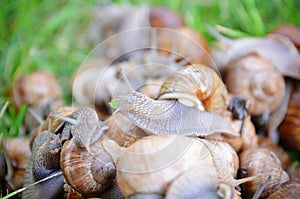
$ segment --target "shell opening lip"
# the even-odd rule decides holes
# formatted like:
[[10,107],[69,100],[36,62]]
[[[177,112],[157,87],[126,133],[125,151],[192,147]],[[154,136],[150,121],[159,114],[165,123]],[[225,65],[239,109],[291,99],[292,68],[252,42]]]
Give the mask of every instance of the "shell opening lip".
[[162,100],[165,99],[177,99],[180,103],[189,107],[195,107],[201,111],[203,111],[205,110],[204,106],[200,100],[198,100],[196,96],[191,96],[190,94],[180,93],[165,93],[160,96],[157,98]]

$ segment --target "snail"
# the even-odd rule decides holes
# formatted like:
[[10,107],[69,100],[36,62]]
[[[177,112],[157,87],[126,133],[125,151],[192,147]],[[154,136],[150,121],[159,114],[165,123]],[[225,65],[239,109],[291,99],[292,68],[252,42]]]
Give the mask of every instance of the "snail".
[[[235,95],[238,95],[250,100],[251,105],[250,110],[251,115],[257,117],[262,118],[266,117],[266,120],[268,120],[270,113],[274,112],[280,105],[284,97],[285,91],[285,82],[281,74],[266,60],[257,54],[250,54],[243,57],[232,63],[227,67],[225,76],[224,81],[227,86],[229,92]],[[264,126],[267,121],[263,121]]]
[[73,188],[81,194],[85,196],[93,196],[103,191],[112,185],[115,175],[115,166],[109,154],[104,151],[99,141],[107,130],[107,129],[98,118],[97,114],[93,109],[84,107],[85,108],[79,108],[74,112],[72,113],[71,117],[66,117],[55,114],[53,115],[62,119],[73,126],[69,129],[72,137],[70,140],[66,140],[61,148],[60,167],[67,183]]
[[298,198],[300,194],[300,181],[287,181],[280,186],[283,188],[270,195],[267,199],[291,199]]
[[202,111],[206,111],[218,114],[224,116],[227,108],[228,98],[228,94],[225,86],[221,79],[217,74],[217,73],[210,68],[204,65],[190,65],[179,69],[164,82],[159,93],[158,99],[176,99],[183,104],[188,106],[192,106]]
[[279,133],[279,143],[286,149],[298,152],[300,151],[300,123],[299,125],[300,119],[299,109],[300,105],[300,82],[296,80],[293,84],[293,88],[288,105],[286,114],[283,120],[278,129]]
[[2,148],[6,162],[5,166],[7,167],[7,171],[5,175],[5,179],[6,181],[13,190],[21,188],[23,185],[23,180],[27,163],[28,163],[31,157],[31,152],[29,146],[29,139],[27,138],[23,138],[19,137],[17,138],[10,138],[2,139],[1,144],[2,144]]
[[284,36],[272,34],[266,36],[262,38],[253,37],[249,37],[238,39],[233,40],[226,38],[213,28],[209,27],[209,32],[218,40],[220,48],[217,52],[212,53],[214,60],[223,72],[227,68],[230,63],[234,62],[242,57],[244,57],[250,54],[257,54],[261,57],[266,60],[276,68],[283,76],[290,77],[296,79],[300,79],[300,56],[298,51],[294,45],[289,39]]
[[[62,174],[60,170],[59,161],[60,155],[58,149],[62,146],[57,141],[57,136],[59,136],[47,131],[42,131],[34,140],[32,146],[32,158],[29,162],[26,168],[24,179],[24,188],[28,187],[22,194],[22,199],[33,198],[55,198],[63,193],[63,189],[64,179]],[[41,183],[35,184],[36,182],[45,178],[52,175],[55,175],[48,180]]]
[[[47,131],[41,132],[34,140],[32,148],[33,152],[33,158],[32,163],[27,173],[27,185],[36,181],[47,177],[56,172],[61,172],[60,176],[44,183],[49,183],[58,181],[52,189],[53,193],[48,196],[51,197],[56,194],[61,194],[64,182],[63,179],[74,189],[84,196],[93,196],[103,191],[111,186],[115,175],[114,164],[109,154],[103,151],[99,140],[107,130],[107,127],[103,126],[101,121],[99,121],[97,114],[93,109],[84,107],[76,109],[70,116],[64,116],[53,112],[50,116],[58,118],[64,121],[63,129],[57,134]],[[41,195],[40,191],[47,188],[43,184],[39,184],[24,192],[26,197],[39,197],[39,195],[30,195],[31,191]],[[60,129],[62,121],[54,120],[58,125],[49,126],[49,129]],[[95,190],[85,185],[96,186]]]
[[[256,178],[252,177],[245,179],[235,180],[233,176],[235,172],[235,165],[230,164],[232,160],[238,161],[236,153],[228,144],[224,143],[211,142],[207,140],[191,138],[190,137],[174,135],[157,135],[155,136],[148,136],[137,141],[127,148],[120,147],[113,140],[106,140],[102,142],[106,151],[111,154],[116,164],[117,170],[117,182],[121,191],[125,198],[162,198],[166,195],[166,198],[173,198],[171,190],[178,192],[176,183],[177,179],[181,182],[180,178],[191,170],[196,170],[199,172],[205,172],[206,179],[201,179],[200,175],[196,186],[200,186],[201,181],[204,187],[197,187],[204,190],[208,186],[217,191],[218,181],[228,183],[232,188],[248,180]],[[221,150],[227,156],[221,160],[224,156],[218,154]],[[186,196],[190,193],[188,189],[182,194]],[[218,149],[214,149],[214,144],[218,145]],[[194,182],[189,183],[191,187]],[[222,176],[224,174],[227,176]]]
[[147,134],[152,135],[166,134],[181,135],[207,136],[223,134],[229,137],[239,136],[234,133],[229,123],[222,116],[204,111],[199,111],[198,109],[184,105],[177,100],[154,100],[132,89],[130,83],[122,69],[121,70],[122,76],[130,89],[130,93],[126,95],[121,95],[111,101],[109,105],[116,109],[115,113],[120,112],[136,125],[146,132]]
[[286,152],[284,151],[282,147],[276,144],[275,144],[268,138],[260,136],[258,136],[257,143],[257,147],[269,149],[271,151],[277,156],[281,163],[283,169],[286,170],[289,168],[291,162]]
[[[61,93],[61,89],[55,77],[51,73],[44,71],[37,71],[25,76],[20,78],[13,84],[12,89],[12,95],[13,101],[15,105],[19,110],[23,104],[27,105],[30,109],[28,109],[32,111],[41,118],[45,118],[50,112],[55,110],[59,107],[63,105],[62,95]],[[35,127],[39,125],[39,122],[28,112],[25,117],[25,123],[27,127],[31,130]]]
[[184,22],[181,16],[177,13],[164,7],[150,7],[149,17],[150,23],[150,25],[153,27],[168,28],[174,28],[185,25],[184,24]]
[[276,27],[271,32],[271,34],[276,34],[284,36],[288,38],[295,46],[298,50],[300,53],[300,40],[299,38],[300,30],[299,26],[297,26],[290,24],[283,24]]
[[239,155],[240,161],[240,167],[246,169],[249,174],[240,176],[244,177],[256,175],[261,175],[261,177],[253,180],[242,184],[242,194],[249,197],[252,197],[258,188],[261,182],[269,176],[271,176],[271,179],[261,194],[261,197],[266,197],[276,191],[280,189],[280,185],[284,182],[289,180],[288,174],[282,169],[280,160],[278,158],[273,152],[267,149],[263,148],[251,148],[244,151]]
[[184,26],[174,28],[173,30],[157,29],[157,40],[158,40],[157,44],[158,50],[165,51],[166,53],[174,56],[177,55],[176,61],[184,61],[189,64],[200,64],[209,65],[211,61],[210,54],[210,50],[208,45],[204,37],[195,30],[191,28]]
[[71,140],[67,140],[62,149],[60,163],[65,179],[70,186],[80,193],[85,196],[94,196],[112,185],[113,180],[115,176],[115,167],[110,155],[103,151],[101,147],[101,143],[97,142],[89,146],[90,151],[89,153],[85,147],[78,147],[72,138]]

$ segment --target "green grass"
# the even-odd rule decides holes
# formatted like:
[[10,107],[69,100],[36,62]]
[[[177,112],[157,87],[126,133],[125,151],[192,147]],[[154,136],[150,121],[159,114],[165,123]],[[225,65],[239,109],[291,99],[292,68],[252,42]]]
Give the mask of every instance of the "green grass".
[[[0,104],[1,108],[7,100],[7,91],[12,82],[21,75],[40,69],[51,71],[55,74],[62,88],[66,103],[71,101],[69,83],[71,76],[88,54],[94,48],[81,42],[80,38],[86,33],[89,21],[93,13],[93,7],[101,1],[94,0],[90,1],[85,1],[75,0],[71,1],[9,0],[2,0],[0,4]],[[173,10],[180,12],[186,21],[187,25],[195,29],[205,36],[210,43],[213,38],[208,33],[206,29],[206,25],[214,26],[218,24],[227,28],[227,34],[234,36],[241,36],[245,35],[254,36],[263,36],[279,24],[284,23],[288,23],[300,25],[300,0],[275,0],[271,1],[261,0],[191,0],[187,1],[175,0],[148,0],[147,4],[166,6]],[[0,134],[7,136],[17,136],[18,129],[23,118],[26,107],[18,114],[11,105],[4,114],[0,118]],[[135,0],[113,0],[117,3],[132,3],[136,4],[141,1]]]

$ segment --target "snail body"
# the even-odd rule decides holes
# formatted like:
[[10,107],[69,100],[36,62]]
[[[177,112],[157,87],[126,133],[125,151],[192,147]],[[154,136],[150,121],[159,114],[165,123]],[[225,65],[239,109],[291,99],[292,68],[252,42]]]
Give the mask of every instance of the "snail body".
[[[24,177],[24,187],[32,184],[42,179],[51,175],[60,173],[59,158],[60,158],[59,154],[57,150],[52,150],[55,148],[61,148],[60,144],[54,145],[48,145],[47,141],[50,135],[50,142],[55,140],[57,137],[57,135],[50,133],[46,131],[42,131],[34,140],[32,146],[32,159],[27,165]],[[26,199],[32,198],[36,199],[41,198],[54,198],[61,194],[62,194],[64,181],[63,175],[60,174],[42,183],[39,183],[33,186],[28,187],[22,194],[22,198]]]
[[183,135],[206,136],[224,133],[226,136],[231,137],[239,136],[234,133],[229,123],[222,117],[218,115],[204,111],[200,111],[196,108],[184,105],[177,100],[156,100],[152,99],[147,96],[132,89],[129,81],[123,71],[122,69],[121,72],[122,76],[130,89],[129,95],[121,95],[111,101],[110,105],[117,110],[115,112],[120,112],[132,121],[136,125],[150,135],[159,135],[164,134]]
[[132,91],[129,95],[119,97],[115,99],[118,103],[117,112],[121,112],[135,124],[149,134],[154,134],[158,135],[164,134],[183,135],[206,136],[222,133],[230,137],[239,136],[234,133],[229,123],[222,117],[216,114],[198,110],[192,107],[185,106],[177,100],[154,100],[136,91]]
[[217,74],[217,73],[207,66],[197,64],[199,65],[192,65],[180,68],[174,74],[167,78],[164,84],[163,84],[159,93],[158,99],[176,99],[180,102],[188,106],[192,106],[202,111],[206,111],[216,113],[220,115],[225,115],[225,111],[227,107],[228,95],[227,90],[224,84],[221,79]]

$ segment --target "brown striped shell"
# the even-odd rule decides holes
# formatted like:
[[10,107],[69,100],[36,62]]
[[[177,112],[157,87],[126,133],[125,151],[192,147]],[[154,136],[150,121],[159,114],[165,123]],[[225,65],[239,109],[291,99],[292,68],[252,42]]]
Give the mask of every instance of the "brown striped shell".
[[202,111],[204,110],[210,112],[216,113],[221,115],[225,115],[225,111],[227,107],[228,95],[226,87],[217,73],[210,68],[204,65],[190,65],[179,69],[165,81],[160,90],[158,99],[178,99],[182,103],[186,105],[195,107]]
[[282,184],[282,189],[277,191],[269,196],[267,199],[294,199],[299,198],[300,194],[300,181],[287,181],[286,183]]
[[226,71],[225,79],[224,81],[227,87],[229,92],[235,95],[243,97],[250,100],[251,104],[250,111],[252,115],[260,115],[266,112],[273,112],[281,103],[283,99],[285,91],[285,82],[281,74],[272,64],[262,57],[257,54],[249,54],[229,64]]
[[263,148],[251,148],[241,153],[239,157],[240,159],[240,167],[247,170],[248,174],[241,176],[244,177],[251,176],[255,175],[260,177],[252,181],[246,183],[242,185],[243,195],[248,195],[246,196],[252,197],[262,182],[267,179],[268,176],[271,176],[271,180],[266,186],[261,195],[261,197],[266,197],[276,191],[280,189],[280,185],[284,182],[289,180],[288,174],[282,169],[280,160],[277,157],[273,152],[267,149]]
[[288,104],[288,108],[285,116],[280,126],[279,125],[280,144],[286,149],[297,152],[300,152],[300,110],[299,112],[300,106],[300,81],[295,81],[294,83],[294,87],[290,97],[290,100]]
[[96,142],[89,147],[90,151],[89,151],[84,147],[80,147],[75,144],[73,139],[65,142],[62,149],[60,163],[63,174],[68,184],[77,191],[82,194],[88,196],[93,196],[103,191],[109,187],[112,183],[115,177],[116,168],[112,159],[110,155],[104,151],[100,142]]

